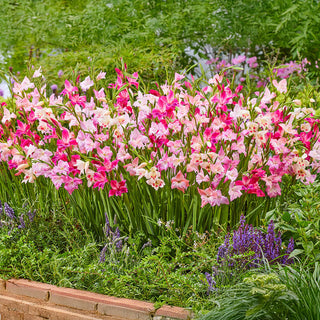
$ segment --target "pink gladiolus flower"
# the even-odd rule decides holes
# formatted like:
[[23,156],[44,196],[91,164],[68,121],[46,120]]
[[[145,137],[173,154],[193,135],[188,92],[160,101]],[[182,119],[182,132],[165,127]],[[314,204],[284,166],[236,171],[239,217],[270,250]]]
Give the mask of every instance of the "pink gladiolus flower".
[[59,160],[55,167],[53,168],[52,173],[56,174],[67,175],[69,171],[69,165],[67,161],[65,161]]
[[139,85],[140,84],[136,81],[137,80],[129,77],[126,77],[128,81],[129,84],[132,85],[134,85],[138,90]]
[[228,192],[230,197],[230,201],[232,201],[236,199],[237,198],[241,197],[242,194],[241,189],[242,191],[242,186],[238,185],[234,185],[236,184],[232,182],[229,187],[229,191]]
[[257,57],[255,56],[247,59],[247,63],[248,63],[250,68],[256,68],[258,65],[259,64],[255,61],[257,61]]
[[34,72],[33,77],[34,78],[40,77],[42,74],[41,65],[40,68]]
[[127,187],[126,186],[126,180],[121,181],[119,182],[115,180],[111,180],[110,182],[111,190],[109,192],[109,197],[114,196],[121,196],[122,193],[127,193],[128,191]]
[[21,88],[23,90],[21,91],[30,89],[34,88],[34,84],[30,82],[30,80],[26,77],[25,77],[21,84]]
[[232,58],[232,63],[233,65],[237,65],[242,63],[246,60],[246,56],[245,55],[241,55],[237,57],[236,56],[233,60]]
[[196,181],[199,185],[200,184],[203,182],[209,182],[210,180],[209,176],[208,175],[204,175],[204,173],[202,169],[201,169],[199,173],[196,176]]
[[223,75],[215,74],[213,78],[209,79],[208,83],[210,84],[219,85],[217,84],[222,83],[223,79]]
[[177,73],[175,73],[175,78],[174,82],[180,81],[181,80],[185,78],[185,76],[183,75],[181,75]]
[[62,95],[71,94],[71,93],[76,91],[77,93],[78,89],[76,86],[72,86],[70,82],[67,80],[65,80],[65,88],[61,93]]
[[219,206],[222,204],[229,204],[229,199],[222,195],[222,194],[220,190],[215,190],[210,187],[204,190],[198,188],[198,191],[201,197],[202,202],[201,204],[201,208],[205,206],[206,204],[210,204],[212,206]]
[[77,141],[74,139],[74,135],[73,132],[69,132],[69,130],[65,129],[63,129],[62,132],[62,138],[57,140],[57,143],[56,141],[59,150],[63,150],[69,147],[71,147],[77,145]]
[[2,119],[1,123],[2,122],[4,124],[8,121],[12,120],[10,119],[15,119],[16,117],[17,116],[13,113],[9,113],[11,112],[6,108],[4,106],[4,113]]
[[79,188],[78,187],[81,183],[82,185],[82,180],[78,178],[72,178],[68,176],[62,176],[63,181],[65,184],[64,188],[67,190],[70,195],[71,195],[74,190]]
[[271,93],[269,89],[266,87],[265,89],[263,98],[261,99],[261,103],[266,104],[266,103],[270,103],[272,99],[276,97],[276,94],[275,93]]
[[107,72],[103,72],[101,71],[96,78],[97,82],[98,81],[102,79],[105,79],[106,73]]
[[275,80],[272,81],[273,84],[280,93],[286,93],[287,91],[287,83],[286,79],[284,79],[279,82],[279,83]]
[[238,176],[238,172],[236,168],[234,168],[230,171],[227,171],[226,176],[229,180],[234,181],[236,180]]
[[136,127],[131,133],[129,143],[133,148],[137,148],[140,149],[140,148],[144,149],[149,142],[150,142],[147,136],[144,135],[140,133],[140,132]]
[[103,189],[105,184],[108,183],[108,178],[107,180],[106,174],[103,170],[102,172],[95,172],[94,174],[94,178],[95,182],[93,186],[93,188],[99,188],[97,189],[101,190]]
[[164,187],[165,184],[163,180],[159,178],[154,178],[156,179],[151,178],[146,181],[146,183],[150,185],[156,190],[158,190],[160,188]]
[[175,189],[176,188],[181,191],[185,192],[185,191],[188,187],[189,186],[189,182],[182,173],[180,170],[177,175],[173,178],[171,180],[171,189]]
[[89,76],[87,77],[86,77],[84,81],[80,82],[80,86],[83,91],[87,91],[91,87],[95,84],[94,83],[90,78]]
[[105,98],[104,88],[101,88],[99,91],[93,90],[95,95],[96,99],[100,101],[106,101]]
[[54,174],[50,175],[51,180],[57,190],[59,189],[64,182],[63,177],[64,176],[58,175],[52,175]]

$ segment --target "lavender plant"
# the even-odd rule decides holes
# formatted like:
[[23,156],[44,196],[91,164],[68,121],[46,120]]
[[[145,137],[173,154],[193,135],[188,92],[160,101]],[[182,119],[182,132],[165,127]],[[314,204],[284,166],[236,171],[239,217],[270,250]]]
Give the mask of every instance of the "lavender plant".
[[282,240],[280,232],[276,233],[272,219],[269,224],[266,232],[263,231],[245,223],[245,217],[242,215],[240,219],[240,224],[238,229],[234,230],[232,234],[228,233],[225,237],[223,244],[218,248],[217,259],[217,263],[213,268],[213,274],[206,273],[206,278],[209,287],[208,292],[213,291],[217,280],[221,274],[221,270],[227,269],[230,276],[238,271],[242,271],[263,266],[266,262],[270,265],[276,264],[287,265],[293,263],[293,259],[289,258],[290,254],[294,249],[294,242],[293,238],[290,239],[287,248],[283,246]]
[[4,229],[4,228],[8,231],[8,235],[9,235],[14,231],[12,230],[21,229],[25,229],[33,222],[36,212],[36,210],[33,211],[29,210],[26,215],[27,215],[28,219],[26,219],[24,212],[19,215],[13,209],[6,201],[3,205],[1,201],[0,202],[0,228]]
[[[104,263],[106,259],[106,253],[109,253],[110,256],[114,256],[117,252],[121,252],[124,248],[124,244],[127,240],[127,238],[125,238],[121,237],[119,226],[114,229],[115,228],[110,225],[111,224],[106,213],[105,216],[106,221],[104,230],[105,232],[106,239],[106,243],[100,253],[99,263]],[[116,219],[113,224],[114,225],[116,225]]]

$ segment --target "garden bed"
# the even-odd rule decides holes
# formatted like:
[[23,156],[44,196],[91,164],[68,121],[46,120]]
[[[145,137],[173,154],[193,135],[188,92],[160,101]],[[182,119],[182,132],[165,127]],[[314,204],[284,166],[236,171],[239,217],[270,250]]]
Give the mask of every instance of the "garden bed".
[[[286,66],[268,66],[269,73],[247,78],[246,86],[240,85],[239,63],[246,63],[257,69],[256,59],[241,56],[207,81],[176,73],[173,79],[148,90],[136,72],[130,76],[124,63],[121,70],[116,68],[117,80],[113,83],[107,83],[104,72],[95,73],[94,68],[86,78],[79,74],[59,85],[52,85],[50,90],[40,68],[20,82],[15,77],[12,86],[12,97],[1,102],[0,181],[0,239],[0,276],[5,279],[19,278],[46,283],[41,284],[24,280],[7,280],[4,291],[13,299],[24,290],[38,295],[27,298],[43,300],[49,306],[62,304],[59,309],[80,307],[86,312],[100,313],[109,316],[145,319],[155,317],[170,316],[171,305],[192,310],[208,319],[219,319],[226,312],[244,319],[248,314],[281,319],[297,314],[318,300],[320,291],[315,280],[314,294],[306,304],[299,290],[308,290],[306,283],[319,278],[319,203],[320,141],[318,110],[312,107],[319,95],[307,83],[302,93],[299,88],[307,62],[293,62]],[[147,302],[134,302],[128,309],[122,298],[142,300]],[[301,257],[302,263],[296,263],[295,256]],[[74,289],[91,291],[86,293]]]

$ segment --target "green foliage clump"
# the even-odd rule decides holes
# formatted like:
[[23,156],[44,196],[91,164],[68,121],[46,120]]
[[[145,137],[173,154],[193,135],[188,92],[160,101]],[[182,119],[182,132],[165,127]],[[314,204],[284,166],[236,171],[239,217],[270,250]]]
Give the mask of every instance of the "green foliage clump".
[[303,258],[309,260],[310,262],[319,261],[320,257],[320,199],[319,195],[320,187],[319,181],[313,184],[308,186],[299,184],[292,187],[291,196],[279,203],[276,209],[272,210],[268,215],[268,218],[276,220],[276,227],[281,230],[286,238],[292,237],[295,239],[296,247],[291,256],[303,256]]

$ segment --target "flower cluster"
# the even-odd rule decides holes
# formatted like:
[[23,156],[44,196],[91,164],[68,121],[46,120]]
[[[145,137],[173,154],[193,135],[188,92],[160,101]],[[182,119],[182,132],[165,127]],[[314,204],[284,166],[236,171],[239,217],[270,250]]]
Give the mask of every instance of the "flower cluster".
[[287,265],[293,263],[293,259],[289,257],[294,248],[294,242],[293,238],[290,239],[287,247],[285,248],[282,243],[281,234],[279,233],[275,233],[273,220],[269,222],[267,232],[256,229],[251,225],[245,224],[245,218],[242,214],[240,218],[240,224],[238,229],[233,231],[232,234],[228,233],[225,237],[223,244],[218,249],[217,258],[217,262],[212,269],[212,274],[206,272],[205,275],[208,286],[207,295],[216,290],[218,281],[226,281],[225,274],[226,270],[228,276],[232,276],[237,272],[263,266],[266,262],[270,264],[274,264],[278,263],[283,265]]
[[[255,56],[250,57],[244,54],[236,56],[232,60],[230,56],[229,61],[222,58],[218,57],[207,60],[206,63],[209,67],[210,71],[214,73],[224,73],[224,75],[231,75],[235,70],[238,74],[237,79],[241,82],[247,81],[245,75],[248,75],[251,80],[255,83],[257,88],[266,86],[269,80],[262,77],[257,71],[264,69],[261,64],[259,66],[257,57]],[[278,77],[282,79],[286,79],[293,74],[298,75],[308,70],[307,66],[312,64],[306,59],[303,59],[301,62],[291,61],[290,62],[278,67],[273,70],[273,75]],[[317,62],[316,60],[315,67],[318,68]]]
[[294,248],[294,242],[292,237],[290,240],[288,246],[284,251],[282,244],[281,233],[275,234],[274,225],[273,221],[270,221],[267,232],[265,233],[260,230],[256,229],[251,225],[245,224],[245,217],[242,215],[240,219],[240,225],[237,230],[233,231],[232,237],[230,240],[230,234],[226,235],[224,243],[219,247],[217,257],[217,263],[220,265],[224,264],[230,267],[252,268],[261,265],[266,261],[270,264],[280,263],[283,264],[289,264],[294,261],[288,257]]
[[245,194],[254,194],[260,197],[275,197],[281,194],[280,184],[285,176],[289,175],[307,184],[312,183],[320,169],[320,145],[319,120],[313,118],[314,110],[309,108],[296,108],[290,98],[281,103],[275,98],[279,95],[283,96],[287,91],[287,81],[274,82],[271,90],[267,87],[251,96],[243,97],[240,85],[232,92],[228,79],[218,74],[208,81],[208,86],[201,89],[196,87],[194,81],[186,79],[184,75],[177,74],[172,84],[167,83],[147,93],[139,90],[138,74],[130,76],[116,68],[117,80],[106,88],[98,86],[103,76],[99,75],[94,81],[88,76],[80,83],[80,89],[67,80],[61,94],[53,94],[47,98],[45,86],[37,88],[28,78],[13,84],[14,104],[10,106],[3,102],[0,109],[0,160],[16,171],[16,175],[22,175],[25,183],[32,183],[41,176],[51,180],[56,188],[65,188],[70,194],[85,182],[88,187],[108,190],[108,196],[119,196],[128,192],[127,179],[143,180],[157,190],[167,185],[182,192],[192,189],[196,190],[201,198],[201,206],[227,204]]

